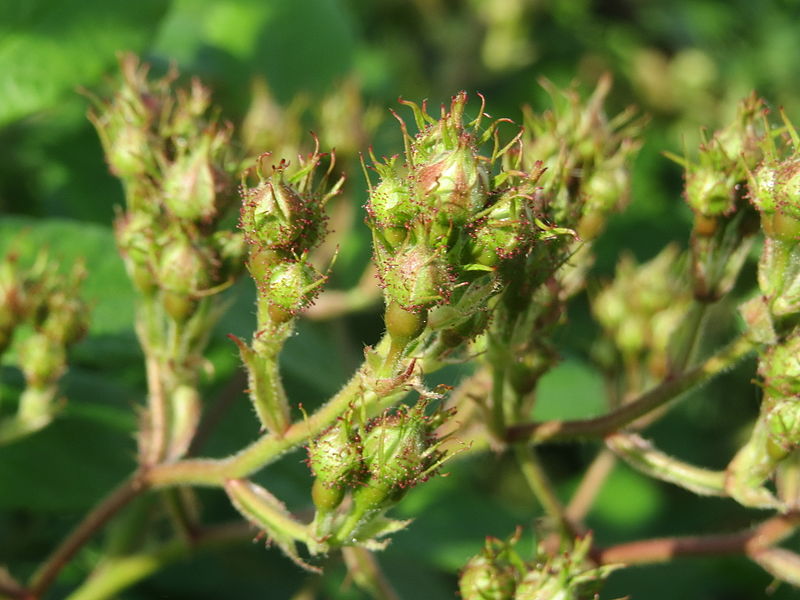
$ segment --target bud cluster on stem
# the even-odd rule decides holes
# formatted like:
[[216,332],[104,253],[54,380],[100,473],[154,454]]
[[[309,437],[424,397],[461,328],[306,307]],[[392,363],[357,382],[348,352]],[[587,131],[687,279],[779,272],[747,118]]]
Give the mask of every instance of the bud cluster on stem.
[[148,66],[141,64],[134,54],[121,55],[122,82],[116,94],[108,101],[94,100],[95,106],[89,116],[100,137],[110,169],[123,183],[127,208],[116,217],[115,234],[128,273],[139,295],[136,327],[147,361],[149,389],[148,407],[140,441],[140,459],[145,465],[179,457],[186,453],[200,418],[199,394],[185,392],[197,386],[202,357],[211,329],[220,313],[218,293],[231,284],[240,271],[244,248],[243,236],[225,228],[222,223],[235,197],[234,175],[240,167],[231,150],[232,126],[220,123],[211,105],[210,92],[195,79],[187,87],[175,89],[177,74],[173,68],[161,79],[150,79]]
[[250,346],[241,340],[235,339],[248,372],[250,394],[257,416],[266,430],[280,434],[290,425],[290,411],[278,370],[277,357],[285,341],[294,329],[294,317],[312,303],[327,278],[311,262],[310,252],[321,242],[326,233],[325,203],[339,192],[344,178],[328,183],[335,164],[334,155],[322,155],[318,149],[306,156],[298,156],[296,166],[283,161],[265,168],[266,153],[257,159],[254,171],[257,181],[249,186],[246,177],[241,186],[242,204],[239,224],[247,244],[246,266],[256,286],[257,329]]
[[[782,114],[784,129],[773,130],[764,112],[762,129],[770,133],[759,140],[760,162],[755,168],[746,164],[749,198],[759,214],[764,240],[758,267],[758,282],[761,295],[744,304],[741,310],[753,338],[765,344],[759,352],[758,373],[761,379],[763,393],[760,412],[749,440],[737,453],[727,468],[726,490],[742,504],[761,508],[795,506],[796,498],[782,494],[789,488],[782,481],[797,477],[800,466],[792,457],[800,446],[800,416],[797,409],[797,399],[800,394],[800,364],[797,357],[800,350],[800,239],[800,137],[786,116]],[[764,484],[771,477],[777,477],[778,498]]]
[[59,406],[56,400],[59,380],[67,368],[67,349],[84,337],[88,329],[88,306],[78,293],[86,272],[82,264],[75,265],[69,274],[60,273],[59,266],[42,251],[31,266],[26,268],[21,265],[19,257],[9,253],[0,262],[0,355],[9,348],[18,330],[25,328],[30,329],[17,344],[17,361],[25,380],[25,388],[20,396],[16,414],[0,419],[0,445],[17,440],[48,425],[58,412]]
[[[438,409],[427,415],[429,400],[421,399],[412,407],[403,405],[364,422],[355,406],[308,445],[308,464],[315,478],[311,494],[317,511],[312,526],[318,545],[317,551],[326,551],[337,546],[357,544],[378,548],[385,543],[376,540],[405,526],[407,523],[385,519],[382,515],[402,498],[409,489],[426,480],[437,471],[446,458],[445,453],[439,449],[444,439],[436,436],[435,432],[454,412]],[[349,491],[352,498],[345,503],[345,495]]]
[[459,581],[459,590],[463,600],[590,600],[596,597],[608,576],[621,565],[604,565],[599,567],[592,564],[589,554],[593,542],[590,535],[577,539],[569,550],[553,555],[547,554],[543,543],[538,544],[533,560],[525,561],[515,547],[522,533],[520,529],[508,542],[488,536],[483,550],[469,560],[461,573]]

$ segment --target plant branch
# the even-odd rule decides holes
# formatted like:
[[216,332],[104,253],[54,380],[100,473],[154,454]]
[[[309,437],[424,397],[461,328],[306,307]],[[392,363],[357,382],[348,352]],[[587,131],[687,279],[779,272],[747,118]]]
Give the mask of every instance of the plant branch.
[[565,510],[565,516],[571,523],[581,523],[588,513],[596,497],[616,463],[616,458],[610,450],[603,448],[597,455],[587,469],[578,487]]
[[674,458],[658,450],[647,441],[635,434],[625,433],[616,433],[606,438],[606,442],[609,448],[632,467],[651,477],[671,483],[700,495],[709,496],[728,496],[725,487],[726,471],[714,471],[694,466]]
[[61,570],[74,556],[81,547],[112,517],[129,502],[147,489],[141,473],[137,472],[110,493],[88,513],[81,523],[68,535],[35,573],[30,580],[29,591],[31,598],[40,598],[55,580]]
[[408,370],[391,379],[378,380],[379,386],[368,385],[368,367],[362,367],[350,381],[332,398],[307,419],[293,423],[283,434],[272,433],[265,435],[235,455],[224,459],[195,459],[157,465],[149,469],[146,474],[147,481],[156,488],[183,485],[223,486],[226,480],[248,477],[278,459],[281,455],[320,433],[340,416],[351,404],[360,403],[367,408],[392,403],[406,393],[406,384],[411,374],[412,362]]
[[639,565],[665,562],[679,556],[690,556],[744,554],[750,555],[778,543],[791,535],[800,523],[800,513],[792,512],[769,519],[754,528],[734,533],[703,536],[695,536],[660,538],[624,543],[595,551],[595,558],[602,564],[622,563],[628,565]]
[[564,536],[574,537],[577,532],[572,522],[567,518],[564,506],[554,491],[553,486],[538,460],[533,449],[522,443],[514,447],[516,457],[523,475],[531,490],[549,517],[556,521]]
[[534,444],[572,440],[576,439],[604,437],[619,430],[639,418],[671,401],[687,391],[709,380],[721,372],[731,367],[755,349],[756,344],[747,338],[742,336],[697,366],[674,378],[666,380],[653,389],[643,394],[637,399],[605,415],[591,419],[567,421],[558,420],[517,425],[508,428],[506,438],[510,443],[525,441]]
[[146,578],[161,569],[185,557],[191,552],[210,549],[247,540],[252,537],[251,527],[242,521],[227,524],[217,525],[198,532],[190,546],[181,539],[176,539],[153,550],[111,560],[104,565],[69,596],[67,600],[103,600],[114,597],[121,591]]

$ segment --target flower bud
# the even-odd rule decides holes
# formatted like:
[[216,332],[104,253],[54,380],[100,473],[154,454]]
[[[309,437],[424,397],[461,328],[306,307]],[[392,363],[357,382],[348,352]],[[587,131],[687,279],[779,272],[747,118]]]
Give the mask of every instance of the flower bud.
[[586,557],[591,546],[591,537],[587,536],[575,541],[574,545],[569,551],[553,556],[548,556],[541,546],[537,550],[537,556],[531,568],[524,576],[520,582],[513,597],[516,600],[590,600],[597,598],[600,588],[609,574],[621,566],[612,564],[594,567]]
[[335,423],[308,445],[308,464],[316,479],[312,488],[312,496],[315,506],[320,510],[333,510],[342,502],[345,488],[353,484],[363,471],[359,436],[342,423]]
[[195,311],[199,297],[199,293],[208,289],[215,283],[215,261],[209,250],[194,244],[187,239],[179,238],[172,241],[163,248],[158,276],[160,285],[163,290],[163,300],[166,311],[177,321],[184,321]]
[[221,282],[230,279],[237,278],[244,268],[245,264],[244,259],[247,253],[247,246],[244,237],[242,233],[225,230],[214,232],[211,239],[211,244],[220,262],[218,278]]
[[498,565],[490,558],[481,554],[471,558],[461,573],[459,580],[459,591],[463,600],[509,600],[513,598],[516,585],[514,569],[509,565]]
[[428,478],[433,470],[440,464],[443,454],[437,450],[438,446],[433,432],[451,413],[435,413],[429,417],[424,414],[428,401],[419,401],[412,409],[404,406],[393,413],[388,413],[371,421],[367,426],[363,442],[363,456],[367,479],[354,493],[355,505],[363,510],[380,510],[396,502],[410,488]]
[[266,247],[284,253],[287,258],[300,255],[316,246],[325,233],[324,204],[330,196],[338,191],[341,180],[328,191],[324,190],[324,179],[315,189],[313,180],[315,170],[320,164],[322,157],[317,151],[305,158],[299,158],[299,168],[289,173],[289,163],[281,161],[277,166],[273,166],[271,176],[264,177],[258,164],[257,173],[259,180],[256,187],[242,187],[243,202],[240,224],[248,241],[256,247]]
[[19,352],[19,363],[28,385],[37,388],[54,383],[62,374],[66,365],[66,352],[63,344],[55,342],[43,333],[34,333],[20,343]]
[[800,408],[796,402],[796,398],[779,403],[769,411],[767,416],[768,424],[767,451],[772,459],[776,462],[782,460],[800,445]]
[[421,214],[421,206],[414,201],[405,170],[396,165],[398,159],[396,155],[383,164],[376,163],[375,167],[380,176],[380,180],[378,184],[370,189],[366,209],[375,226],[381,229],[394,228],[406,228]]
[[274,266],[271,270],[267,288],[266,297],[270,304],[269,313],[273,320],[280,323],[288,320],[312,303],[320,288],[327,278],[316,270],[304,260],[294,262],[281,262]]
[[167,168],[163,183],[163,202],[169,212],[180,219],[207,222],[217,214],[217,195],[224,187],[213,167],[214,154],[228,141],[224,135],[218,139],[212,140],[210,132],[205,132],[199,143],[194,147],[178,155],[173,163]]
[[800,354],[800,333],[795,333],[779,343],[771,346],[761,357],[758,372],[763,379],[763,386],[766,394],[771,397],[784,398],[794,398],[800,395]]
[[114,225],[117,244],[124,259],[128,274],[138,291],[146,295],[153,294],[159,285],[153,268],[153,257],[157,255],[158,249],[153,237],[155,226],[153,215],[139,211],[127,213],[117,218]]
[[483,208],[487,200],[489,187],[488,174],[479,157],[469,134],[462,133],[459,138],[457,147],[416,166],[413,176],[417,194],[425,208],[432,211],[443,226],[464,224],[474,214]]
[[88,331],[87,308],[84,302],[70,291],[60,290],[50,294],[47,300],[47,314],[38,330],[59,345],[70,345],[81,339]]
[[415,244],[408,243],[396,253],[390,253],[384,245],[379,242],[375,246],[375,256],[380,276],[386,290],[385,294],[389,300],[394,302],[407,311],[413,312],[423,310],[445,301],[450,295],[453,285],[453,281],[448,268],[440,252],[429,247],[422,242]]
[[762,215],[762,229],[769,238],[787,241],[797,241],[800,237],[800,157],[794,156],[784,161],[778,162],[774,160],[767,160],[751,174],[749,183],[750,197],[753,203]]

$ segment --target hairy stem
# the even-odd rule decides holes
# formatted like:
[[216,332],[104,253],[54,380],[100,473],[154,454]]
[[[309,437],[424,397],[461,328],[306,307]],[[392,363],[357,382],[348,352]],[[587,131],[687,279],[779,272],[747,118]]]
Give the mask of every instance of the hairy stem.
[[348,407],[357,403],[367,408],[381,409],[399,400],[406,392],[405,384],[410,373],[404,373],[393,379],[379,380],[379,386],[369,385],[369,368],[365,366],[332,398],[307,419],[293,423],[282,435],[267,434],[233,456],[223,459],[196,459],[155,466],[147,471],[147,482],[156,487],[166,487],[185,484],[212,486],[222,486],[227,479],[244,478],[249,476],[278,459],[281,455],[320,433],[340,416]]
[[616,433],[606,438],[606,442],[609,448],[634,468],[651,477],[674,484],[700,495],[711,496],[726,496],[725,485],[726,471],[713,471],[694,466],[674,458],[656,449],[647,441],[635,434],[623,433]]

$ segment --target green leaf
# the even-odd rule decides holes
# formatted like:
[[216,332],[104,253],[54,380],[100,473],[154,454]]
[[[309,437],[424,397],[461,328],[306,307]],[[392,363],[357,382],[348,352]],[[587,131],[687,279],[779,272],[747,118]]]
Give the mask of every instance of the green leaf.
[[624,466],[617,466],[607,480],[598,496],[591,513],[592,517],[603,521],[619,531],[634,531],[651,521],[661,509],[663,504],[663,497],[658,490],[657,483],[639,474]]
[[165,3],[158,0],[140,0],[136,2],[107,2],[103,0],[31,0],[23,2],[4,2],[0,11],[0,99],[0,126],[55,105],[64,95],[74,93],[75,86],[92,83],[114,63],[116,52],[122,49],[141,49],[149,39],[165,9]]
[[605,392],[601,376],[586,364],[576,359],[568,359],[542,377],[537,392],[537,399],[533,417],[537,420],[570,419],[580,419],[596,416],[605,412]]
[[111,429],[104,423],[75,418],[66,413],[45,429],[14,444],[0,449],[0,508],[48,511],[70,511],[84,509],[92,505],[134,469],[135,451],[132,438]]
[[174,3],[155,44],[155,51],[177,59],[182,64],[195,66],[198,70],[235,88],[232,100],[240,102],[254,75],[265,75],[271,87],[280,98],[288,99],[301,90],[320,92],[335,79],[343,77],[350,68],[355,50],[354,32],[341,3],[328,0],[296,0],[292,2],[264,2],[260,0],[179,0]]

